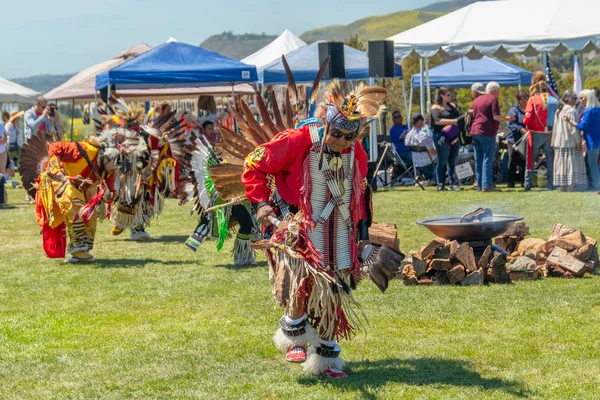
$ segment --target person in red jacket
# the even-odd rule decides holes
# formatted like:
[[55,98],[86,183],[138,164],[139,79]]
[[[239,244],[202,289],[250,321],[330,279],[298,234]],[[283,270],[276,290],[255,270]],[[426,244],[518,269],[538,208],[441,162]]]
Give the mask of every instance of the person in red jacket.
[[[258,147],[246,158],[242,179],[247,197],[257,207],[257,219],[264,226],[277,226],[271,241],[277,244],[270,261],[274,266],[273,289],[276,298],[286,310],[274,339],[275,345],[286,354],[286,361],[303,363],[305,372],[336,378],[344,378],[343,361],[340,356],[341,349],[336,340],[351,338],[354,330],[360,323],[355,312],[347,309],[357,305],[349,291],[356,286],[361,270],[361,260],[366,260],[372,247],[368,239],[368,219],[370,215],[370,201],[366,195],[367,156],[358,139],[366,114],[374,116],[388,92],[383,88],[366,88],[347,98],[342,97],[339,83],[335,82],[328,88],[327,101],[316,113],[318,118],[305,121],[295,129],[289,129],[279,133],[269,142]],[[309,344],[314,346],[307,352]]]
[[530,190],[534,163],[537,159],[539,149],[542,148],[546,158],[548,182],[547,188],[553,190],[553,180],[552,182],[554,155],[551,145],[551,140],[552,132],[548,130],[547,122],[548,120],[548,113],[546,81],[545,74],[541,71],[537,71],[532,78],[532,85],[530,88],[530,95],[525,110],[524,123],[529,133],[527,150],[525,180],[524,185],[526,191]]

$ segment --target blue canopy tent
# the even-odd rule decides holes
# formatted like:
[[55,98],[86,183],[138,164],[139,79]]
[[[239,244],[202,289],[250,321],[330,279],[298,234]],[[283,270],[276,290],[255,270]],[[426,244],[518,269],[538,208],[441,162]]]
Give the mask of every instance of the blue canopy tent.
[[173,88],[211,86],[220,83],[226,84],[256,82],[257,78],[256,66],[252,66],[193,45],[172,41],[156,47],[114,68],[96,76],[96,89],[98,90],[110,87],[125,89],[143,89],[173,87]]
[[[530,85],[533,73],[512,64],[496,59],[485,56],[477,60],[473,60],[463,57],[431,69],[429,71],[430,86],[434,87],[447,86],[453,88],[462,88],[469,87],[476,82],[480,82],[485,85],[491,81],[496,81],[502,86],[509,86]],[[415,74],[412,78],[412,88],[420,87],[420,74]]]
[[[319,59],[318,41],[297,49],[289,53],[285,56],[292,71],[295,79],[297,83],[312,83],[318,72],[320,66]],[[345,45],[344,52],[346,75],[346,80],[360,80],[369,78],[369,61],[367,53]],[[286,84],[288,81],[281,59],[278,59],[264,67],[263,74],[260,80],[264,84]],[[395,64],[395,78],[402,78],[402,70],[400,66]]]

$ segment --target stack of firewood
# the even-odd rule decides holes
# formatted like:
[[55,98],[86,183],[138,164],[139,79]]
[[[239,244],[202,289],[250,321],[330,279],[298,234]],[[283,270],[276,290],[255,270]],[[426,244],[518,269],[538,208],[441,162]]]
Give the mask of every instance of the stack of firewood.
[[397,234],[397,226],[394,224],[381,223],[373,222],[369,230],[369,234],[370,242],[375,245],[380,246],[386,245],[394,249],[399,250],[400,244]]
[[398,277],[403,280],[406,285],[459,285],[463,286],[480,285],[485,282],[500,283],[510,283],[510,278],[506,270],[506,258],[503,254],[493,251],[491,245],[486,249],[481,257],[477,262],[472,248],[466,243],[460,244],[456,241],[450,241],[436,238],[421,248],[421,252],[411,252],[408,258],[403,263],[399,272]]
[[548,240],[521,237],[515,243],[514,236],[506,235],[495,239],[495,243],[506,249],[511,254],[508,258],[509,262],[507,267],[513,279],[530,278],[535,278],[542,275],[557,277],[583,277],[593,273],[600,263],[597,247],[597,241],[593,238],[585,236],[581,231],[556,223]]

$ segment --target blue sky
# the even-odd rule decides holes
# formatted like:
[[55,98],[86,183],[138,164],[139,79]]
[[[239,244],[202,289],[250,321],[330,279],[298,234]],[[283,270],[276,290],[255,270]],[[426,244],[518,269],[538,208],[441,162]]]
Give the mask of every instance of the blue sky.
[[75,0],[0,0],[1,15],[0,32],[3,61],[0,65],[0,77],[11,78],[41,74],[74,73],[94,64],[115,56],[127,48],[141,42],[155,45],[165,42],[171,35],[180,41],[197,45],[210,35],[230,30],[237,34],[244,33],[257,33],[278,34],[287,28],[299,35],[310,29],[327,25],[344,24],[369,16],[422,7],[438,0],[378,0],[370,2],[353,0],[331,1],[308,0],[293,2],[278,0],[256,0],[252,1],[236,0],[105,0],[97,1]]

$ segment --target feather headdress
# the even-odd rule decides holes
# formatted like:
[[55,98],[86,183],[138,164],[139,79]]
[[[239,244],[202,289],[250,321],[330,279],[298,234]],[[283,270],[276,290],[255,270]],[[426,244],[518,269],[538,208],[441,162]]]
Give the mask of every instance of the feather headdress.
[[325,101],[315,113],[316,117],[325,117],[328,122],[337,127],[351,131],[358,130],[362,127],[369,118],[377,118],[384,108],[382,104],[387,97],[387,89],[375,86],[365,86],[361,84],[346,97],[343,93],[343,89],[340,82],[336,79],[331,82],[328,86]]

